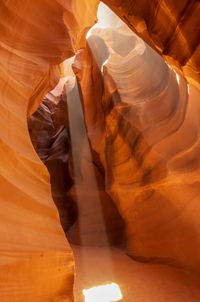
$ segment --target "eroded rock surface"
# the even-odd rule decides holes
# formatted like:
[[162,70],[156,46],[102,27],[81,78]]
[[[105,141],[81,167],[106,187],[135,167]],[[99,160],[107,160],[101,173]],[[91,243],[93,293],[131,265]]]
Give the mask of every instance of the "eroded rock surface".
[[[72,178],[70,174],[69,160],[70,154],[70,140],[68,131],[64,124],[67,124],[67,113],[65,122],[62,121],[62,117],[66,112],[63,107],[63,103],[65,104],[61,96],[57,104],[46,97],[35,113],[29,117],[28,122],[30,136],[35,149],[40,158],[46,166],[49,172],[50,176],[51,190],[53,199],[59,211],[61,223],[66,234],[70,227],[76,220],[78,212],[76,204],[69,195],[69,191],[73,184]],[[60,114],[60,110],[62,110],[62,114]]]
[[[49,176],[46,168],[42,164],[35,152],[30,139],[27,124],[27,116],[34,112],[45,94],[55,86],[60,76],[59,64],[66,58],[73,55],[77,49],[82,45],[86,28],[93,25],[96,18],[97,1],[64,1],[60,0],[18,1],[11,1],[3,0],[0,4],[0,56],[1,60],[0,71],[0,203],[1,222],[0,233],[0,300],[4,302],[59,301],[63,299],[73,301],[73,296],[72,292],[74,275],[74,264],[73,255],[60,224],[58,213],[52,199],[49,182]],[[84,16],[82,13],[84,5]]]
[[[199,232],[198,209],[200,190],[198,150],[199,146],[199,127],[196,119],[199,113],[199,106],[197,102],[199,94],[194,88],[190,87],[190,94],[188,98],[188,87],[186,81],[169,68],[162,58],[141,41],[133,37],[135,47],[126,54],[117,51],[116,43],[110,41],[117,36],[108,30],[94,29],[95,36],[89,37],[89,44],[98,61],[102,60],[100,66],[104,63],[103,78],[90,49],[88,48],[79,52],[74,63],[74,70],[80,85],[87,130],[92,148],[98,153],[105,172],[105,178],[106,190],[115,202],[126,224],[127,242],[127,253],[138,260],[171,264],[199,270],[199,253],[196,248],[199,244]],[[101,56],[102,52],[98,51],[99,39],[104,37],[110,56]],[[98,102],[94,102],[94,95],[98,91]],[[192,212],[196,207],[196,215]],[[126,41],[121,47],[126,47]],[[111,44],[116,47],[111,48]]]
[[199,89],[200,75],[200,58],[199,54],[200,50],[200,4],[198,0],[191,1],[187,0],[172,1],[170,0],[159,1],[155,0],[151,1],[145,0],[144,1],[138,0],[134,1],[128,0],[103,0],[128,26],[153,48],[162,55],[167,62],[188,80],[188,81]]
[[124,243],[125,239],[124,224],[122,219],[118,212],[116,207],[109,195],[105,191],[105,179],[104,170],[102,166],[97,153],[91,149],[87,137],[78,88],[74,80],[74,86],[69,87],[70,79],[65,85],[62,93],[57,103],[49,100],[44,100],[37,110],[29,119],[29,129],[31,138],[36,151],[49,170],[51,181],[52,196],[59,210],[62,225],[70,242],[85,245],[96,245],[100,246],[117,245]]
[[[60,63],[65,59],[72,56],[81,48],[76,57],[74,69],[79,87],[71,85],[67,95],[72,100],[82,101],[86,129],[82,132],[84,123],[72,122],[73,116],[67,112],[66,104],[60,103],[61,111],[56,115],[53,111],[58,109],[46,102],[40,106],[31,123],[32,138],[34,146],[42,160],[47,166],[51,176],[52,195],[60,211],[60,218],[66,231],[74,223],[68,235],[72,242],[85,245],[98,245],[119,244],[124,242],[124,222],[126,229],[128,254],[138,260],[171,264],[199,271],[200,226],[199,222],[200,170],[199,151],[200,146],[199,119],[199,94],[191,85],[189,96],[187,83],[166,65],[162,59],[140,40],[126,31],[96,30],[89,40],[90,47],[84,43],[86,31],[95,23],[98,0],[38,0],[7,1],[2,0],[0,4],[0,58],[0,202],[1,223],[0,234],[0,301],[5,302],[48,302],[73,301],[74,261],[72,251],[61,227],[57,210],[52,199],[48,173],[32,146],[27,127],[27,117],[35,112],[46,93],[55,87],[60,75]],[[139,35],[191,83],[199,87],[199,1],[164,1],[105,1],[108,5]],[[80,128],[80,136],[73,135],[73,143],[69,145],[69,131]],[[80,215],[76,221],[76,204]],[[80,103],[73,102],[78,107],[80,112]],[[69,165],[69,153],[72,157]]]

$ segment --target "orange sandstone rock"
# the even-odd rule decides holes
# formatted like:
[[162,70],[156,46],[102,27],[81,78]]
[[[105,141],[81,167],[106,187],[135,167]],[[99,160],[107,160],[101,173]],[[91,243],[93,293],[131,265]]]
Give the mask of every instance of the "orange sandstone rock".
[[161,2],[154,0],[150,1],[146,0],[143,1],[139,0],[134,1],[128,0],[103,0],[126,24],[146,42],[160,54],[164,57],[168,64],[172,66],[175,70],[185,77],[188,81],[199,89],[200,75],[200,58],[199,54],[200,50],[200,4],[198,0],[191,1],[189,0],[181,0],[175,1],[165,0]]
[[[103,73],[104,87],[104,95],[98,86],[102,81],[101,74],[91,56],[90,50],[86,49],[76,57],[74,69],[80,84],[87,131],[92,147],[99,155],[101,163],[104,168],[106,190],[115,202],[120,213],[126,223],[127,245],[127,253],[138,260],[163,263],[185,267],[199,271],[199,236],[198,205],[200,191],[199,166],[197,151],[199,147],[199,129],[197,119],[199,112],[199,107],[197,103],[198,93],[193,87],[188,88],[186,82],[183,78],[176,76],[175,72],[168,67],[162,58],[146,45],[136,39],[134,48],[125,54],[116,51],[118,46],[110,41],[110,37],[116,37],[113,33],[108,35],[108,31],[95,29],[95,36],[88,40],[91,48],[98,50],[99,41],[98,32],[100,37],[105,39],[110,55],[105,63],[101,55],[101,48],[96,55],[97,60],[102,59],[100,66],[104,63]],[[97,104],[94,100],[92,90],[96,86],[96,91],[100,91]],[[88,78],[92,78],[92,86],[90,91]],[[188,98],[188,89],[190,89],[190,94]],[[111,44],[116,47],[111,48]]]
[[[35,301],[56,301],[57,297],[73,300],[72,290],[74,275],[74,264],[72,252],[61,227],[57,211],[51,197],[48,172],[39,159],[31,143],[27,125],[27,115],[31,115],[35,111],[45,94],[55,86],[60,74],[59,63],[66,58],[73,55],[75,50],[81,45],[87,28],[93,25],[95,21],[98,1],[63,1],[49,0],[29,1],[25,0],[19,1],[11,1],[3,0],[0,4],[0,58],[1,62],[0,69],[0,209],[1,216],[0,241],[1,256],[0,261],[0,298],[1,302],[14,301]],[[73,31],[70,26],[73,18]],[[84,4],[84,16],[82,13]]]

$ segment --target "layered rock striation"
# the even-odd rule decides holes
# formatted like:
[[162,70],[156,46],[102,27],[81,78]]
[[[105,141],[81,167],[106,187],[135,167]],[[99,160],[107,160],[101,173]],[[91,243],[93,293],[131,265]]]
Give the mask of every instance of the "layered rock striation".
[[[139,261],[157,262],[189,268],[198,271],[199,253],[196,248],[199,244],[199,236],[198,207],[200,188],[198,150],[199,146],[198,123],[196,119],[199,109],[197,102],[199,94],[193,87],[188,88],[186,81],[169,68],[162,58],[135,36],[125,35],[123,44],[116,45],[120,35],[111,29],[104,30],[96,28],[88,41],[90,46],[77,54],[73,68],[77,77],[81,90],[84,113],[88,135],[92,147],[98,155],[105,172],[105,189],[115,203],[126,225],[127,245],[127,253]],[[129,44],[134,45],[131,50]],[[103,64],[103,76],[101,72]],[[196,208],[196,214],[192,211]]]
[[[0,58],[0,202],[1,223],[0,234],[0,298],[2,302],[19,301],[48,302],[73,301],[74,259],[64,231],[72,243],[87,245],[121,245],[125,243],[124,228],[126,232],[126,252],[136,260],[168,264],[199,271],[200,238],[199,229],[200,173],[199,149],[200,145],[199,120],[199,92],[187,84],[184,78],[176,74],[152,48],[162,55],[164,59],[191,83],[199,88],[199,1],[178,1],[175,6],[171,1],[105,1],[151,48],[122,26],[117,30],[96,28],[86,44],[85,37],[87,30],[95,23],[98,0],[40,0],[36,2],[32,0],[12,1],[2,0],[0,4]],[[46,100],[39,106],[46,93],[55,87],[60,77],[60,62],[77,53],[73,67],[77,81],[72,80],[57,104]],[[29,116],[29,130],[26,124]]]
[[[70,242],[80,245],[100,246],[117,245],[123,244],[125,239],[124,226],[123,220],[119,214],[115,205],[109,195],[105,192],[104,171],[97,153],[90,147],[87,136],[79,93],[75,78],[70,78],[65,84],[62,94],[57,102],[45,99],[36,112],[30,117],[28,122],[31,139],[36,151],[44,163],[47,167],[50,174],[52,195],[59,211],[62,226]],[[69,85],[73,82],[75,83],[70,88]]]
[[163,56],[167,63],[188,80],[188,81],[199,89],[200,75],[200,61],[199,57],[200,47],[200,4],[198,0],[190,1],[191,0],[178,1],[174,2],[169,0],[159,1],[155,0],[151,1],[142,1],[138,0],[134,1],[128,0],[125,1],[121,0],[103,0],[103,2],[109,6],[130,28],[154,49]]
[[[0,71],[0,187],[0,210],[1,216],[0,239],[0,298],[1,302],[14,301],[59,301],[63,299],[73,301],[73,295],[72,291],[74,275],[74,264],[73,255],[60,224],[58,213],[52,199],[49,181],[49,174],[37,155],[31,143],[27,125],[27,115],[31,115],[35,111],[45,94],[55,86],[60,76],[60,69],[59,64],[66,58],[73,55],[77,49],[83,44],[86,29],[94,24],[96,17],[97,1],[73,1],[69,2],[49,0],[29,1],[25,0],[19,1],[11,1],[3,0],[0,4],[0,56],[1,60]],[[82,14],[83,6],[85,14]]]

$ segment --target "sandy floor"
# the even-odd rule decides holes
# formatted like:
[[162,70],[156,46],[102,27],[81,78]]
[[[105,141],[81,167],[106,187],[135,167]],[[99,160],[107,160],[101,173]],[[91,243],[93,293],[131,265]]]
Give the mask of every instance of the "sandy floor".
[[191,273],[181,270],[162,265],[154,264],[145,264],[134,261],[119,250],[114,248],[110,249],[109,248],[87,247],[72,246],[75,256],[76,269],[77,273],[75,288],[75,294],[76,302],[83,302],[84,298],[82,293],[82,289],[87,289],[91,287],[113,282],[117,283],[120,287],[123,297],[120,301],[129,302],[187,302],[200,301],[200,279],[194,277]]

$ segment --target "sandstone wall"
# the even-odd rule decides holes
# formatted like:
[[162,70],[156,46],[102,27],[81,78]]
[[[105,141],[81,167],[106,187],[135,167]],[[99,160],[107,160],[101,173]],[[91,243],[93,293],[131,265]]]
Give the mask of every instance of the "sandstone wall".
[[127,25],[154,49],[163,56],[167,63],[188,80],[188,81],[199,89],[200,75],[200,58],[199,54],[200,50],[200,4],[198,0],[178,0],[174,1],[168,0],[160,1],[154,0],[150,1],[146,0],[138,0],[134,1],[128,0],[103,0]]
[[[78,53],[73,67],[79,81],[82,95],[83,106],[88,134],[92,148],[98,153],[105,172],[105,180],[106,190],[116,204],[126,224],[127,244],[127,253],[139,261],[157,262],[184,267],[199,271],[199,213],[200,180],[199,175],[199,124],[198,119],[200,107],[198,103],[199,93],[192,86],[188,87],[187,82],[170,69],[160,56],[136,37],[128,34],[123,38],[123,43],[118,43],[120,34],[110,29],[95,29],[88,41],[91,49],[88,48]],[[95,56],[100,68],[104,62],[103,77],[95,61]],[[129,48],[130,43],[134,48]]]
[[[1,62],[0,69],[0,201],[1,224],[0,231],[0,248],[1,252],[0,263],[0,298],[1,302],[28,301],[73,301],[72,292],[74,269],[74,265],[72,252],[62,230],[56,208],[51,197],[48,173],[36,154],[30,140],[27,124],[27,116],[35,111],[46,92],[52,89],[58,81],[60,72],[58,64],[66,58],[73,55],[75,50],[82,44],[86,28],[94,23],[96,16],[97,1],[62,1],[42,0],[36,1],[32,0],[8,1],[3,0],[0,4],[0,58]],[[84,15],[82,13],[84,5]]]

